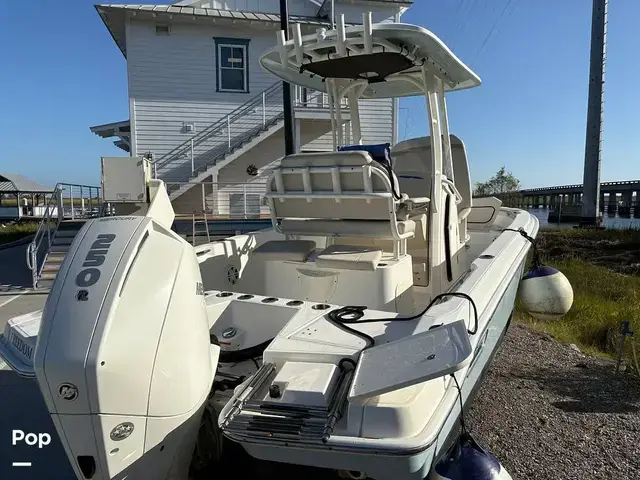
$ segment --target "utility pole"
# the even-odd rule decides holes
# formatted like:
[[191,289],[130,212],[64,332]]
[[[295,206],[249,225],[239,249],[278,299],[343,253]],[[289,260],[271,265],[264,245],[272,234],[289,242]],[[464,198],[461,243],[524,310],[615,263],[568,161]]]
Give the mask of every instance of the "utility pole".
[[[295,153],[294,138],[294,124],[293,109],[290,83],[283,81],[283,98],[284,120],[285,151],[285,155],[290,155]],[[280,6],[281,28],[284,32],[285,40],[289,40],[289,26],[288,7],[287,0],[280,0]]]
[[582,204],[580,226],[593,226],[598,224],[601,218],[599,208],[602,129],[603,99],[606,50],[606,36],[608,0],[593,0],[590,57],[590,71],[585,152],[583,187],[583,199]]

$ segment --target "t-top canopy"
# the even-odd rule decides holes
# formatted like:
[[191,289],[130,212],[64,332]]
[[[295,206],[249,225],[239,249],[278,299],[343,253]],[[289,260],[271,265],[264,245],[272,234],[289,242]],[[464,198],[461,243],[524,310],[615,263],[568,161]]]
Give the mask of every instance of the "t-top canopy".
[[343,17],[335,30],[319,29],[316,34],[301,36],[299,25],[294,25],[293,38],[285,43],[284,32],[278,32],[278,46],[261,55],[260,62],[263,68],[285,81],[315,90],[327,92],[326,79],[335,79],[344,85],[357,80],[367,85],[360,97],[365,98],[382,98],[423,95],[422,80],[422,66],[426,66],[427,70],[442,80],[445,91],[462,90],[480,85],[481,79],[453,54],[443,42],[427,29],[415,25],[395,23],[371,24],[371,14],[364,14],[364,24],[345,28]]

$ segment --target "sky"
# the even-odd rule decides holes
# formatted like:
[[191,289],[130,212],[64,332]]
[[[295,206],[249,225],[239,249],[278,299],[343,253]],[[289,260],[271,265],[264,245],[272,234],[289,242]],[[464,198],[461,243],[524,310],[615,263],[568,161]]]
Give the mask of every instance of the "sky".
[[[422,25],[434,32],[483,79],[481,87],[448,95],[450,130],[466,143],[473,182],[487,180],[503,165],[519,179],[523,188],[582,182],[588,85],[591,0],[416,0],[401,21]],[[100,180],[99,157],[125,154],[109,141],[90,133],[89,126],[128,119],[126,62],[89,0],[31,0],[27,2],[0,0],[0,167],[1,173],[20,173],[48,185],[63,182],[96,185]],[[640,179],[640,136],[638,118],[640,99],[634,80],[640,77],[640,62],[636,62],[640,45],[640,31],[637,27],[640,5],[637,0],[617,0],[609,4],[609,14],[601,181]],[[423,98],[402,99],[398,130],[402,138],[427,134]]]

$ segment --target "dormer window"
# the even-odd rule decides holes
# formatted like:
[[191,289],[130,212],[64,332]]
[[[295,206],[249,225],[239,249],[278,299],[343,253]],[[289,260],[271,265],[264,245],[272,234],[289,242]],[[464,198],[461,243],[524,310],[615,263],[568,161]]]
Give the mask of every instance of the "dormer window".
[[221,92],[240,93],[249,93],[248,56],[248,48],[249,40],[244,39],[226,38],[214,38],[216,48],[215,52],[216,56],[216,78],[217,91]]

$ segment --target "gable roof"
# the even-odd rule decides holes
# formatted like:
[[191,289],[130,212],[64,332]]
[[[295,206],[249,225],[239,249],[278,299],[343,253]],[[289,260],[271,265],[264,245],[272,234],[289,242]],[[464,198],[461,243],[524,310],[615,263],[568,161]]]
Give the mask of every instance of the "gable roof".
[[53,191],[54,189],[50,187],[46,187],[22,175],[6,173],[7,174],[0,174],[0,193],[48,193]]

